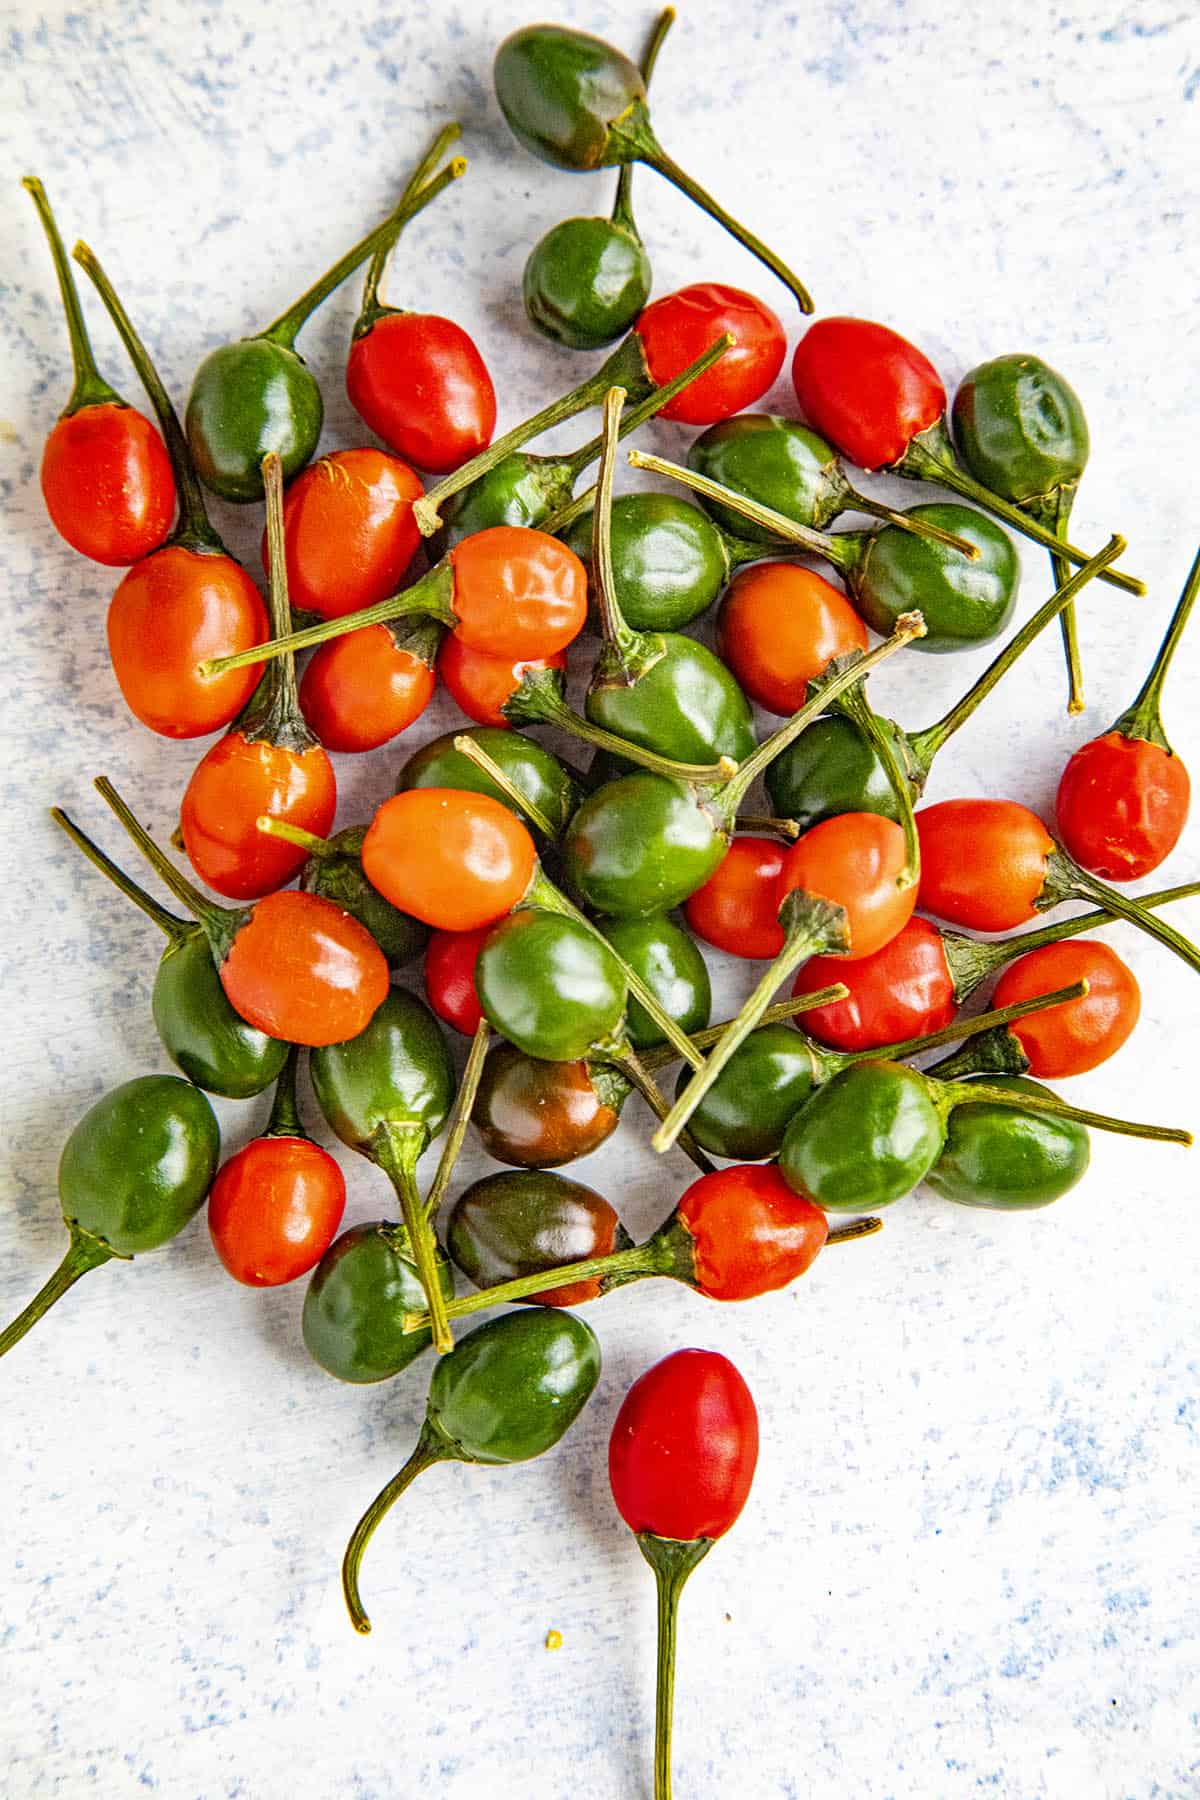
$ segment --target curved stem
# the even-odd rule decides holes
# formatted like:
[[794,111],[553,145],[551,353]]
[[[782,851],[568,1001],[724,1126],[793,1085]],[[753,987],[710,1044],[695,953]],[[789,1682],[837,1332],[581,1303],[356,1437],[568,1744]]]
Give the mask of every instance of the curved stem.
[[[549,1289],[595,1277],[621,1277],[625,1280],[671,1274],[673,1258],[661,1242],[659,1233],[641,1245],[559,1266],[554,1265],[453,1300],[446,1307],[447,1316],[452,1322],[507,1303],[532,1298]],[[407,1335],[430,1327],[430,1315],[426,1312],[411,1312],[404,1315],[402,1325],[403,1334]]]
[[490,1028],[486,1019],[481,1019],[475,1031],[467,1061],[447,1129],[447,1133],[436,1173],[425,1199],[424,1210],[431,1227],[435,1225],[467,1133],[488,1048]]
[[859,732],[869,744],[887,777],[900,814],[900,823],[905,837],[905,863],[895,884],[902,889],[912,885],[920,878],[920,844],[913,808],[915,783],[908,769],[901,766],[892,738],[869,701],[862,681],[845,690],[836,703],[837,710],[852,720]]
[[1160,709],[1162,688],[1176,650],[1191,615],[1200,586],[1200,551],[1198,551],[1163,640],[1144,683],[1132,706],[1117,720],[1112,728],[1128,737],[1144,738],[1170,750],[1161,722]]
[[[623,439],[661,411],[667,404],[723,357],[733,344],[732,335],[724,334],[669,382],[651,388],[648,393],[625,413],[620,423],[619,436]],[[603,433],[597,433],[577,450],[562,459],[562,466],[569,471],[572,483],[599,455],[603,446]],[[572,518],[585,509],[590,494],[568,503],[574,510]],[[563,507],[559,513],[565,513],[569,508]]]
[[35,1296],[0,1334],[0,1358],[20,1341],[58,1300],[85,1274],[112,1259],[115,1253],[69,1220],[70,1244],[56,1270]]
[[1078,570],[1072,571],[1066,564],[1063,581],[1056,591],[1009,641],[962,697],[935,723],[919,731],[906,734],[913,759],[919,770],[922,784],[927,777],[933,759],[948,740],[970,717],[1013,665],[1054,618],[1063,615],[1081,589],[1125,552],[1126,541],[1115,533],[1107,545]]
[[396,207],[380,224],[362,238],[265,329],[256,335],[290,350],[300,330],[314,311],[357,268],[381,246],[391,244],[401,228],[429,204],[444,188],[465,174],[466,160],[458,156],[415,196],[407,189]]
[[[402,221],[385,243],[379,246],[370,259],[365,279],[359,315],[353,331],[353,337],[362,336],[384,309],[378,301],[378,290],[385,268],[406,221]],[[401,206],[410,203],[423,186],[433,178],[436,168],[450,147],[461,135],[461,126],[456,122],[451,122],[439,131],[425,155],[415,168],[401,198]]]
[[785,932],[785,944],[735,1019],[731,1021],[702,1067],[690,1081],[651,1140],[653,1149],[661,1153],[668,1149],[741,1044],[762,1019],[778,986],[812,956],[844,953],[850,947],[847,916],[843,907],[796,889],[785,897],[779,909],[779,921]]
[[467,487],[531,439],[592,406],[600,404],[610,385],[621,385],[641,399],[651,391],[652,384],[641,341],[635,330],[630,332],[594,374],[495,441],[488,448],[445,477],[414,503],[414,517],[423,536],[432,535],[440,525],[439,508],[449,497]]
[[662,147],[652,130],[646,110],[642,106],[628,123],[616,122],[610,126],[610,158],[617,161],[615,152],[625,151],[620,160],[638,160],[651,167],[714,219],[773,273],[789,289],[803,314],[811,314],[814,309],[812,298],[801,281],[781,258],[715,201]]
[[344,614],[229,656],[207,660],[198,665],[198,672],[206,678],[317,645],[349,632],[412,615],[434,618],[451,627],[458,621],[452,606],[454,591],[454,572],[451,560],[447,556],[410,587],[398,594],[352,613]]
[[603,432],[592,519],[591,548],[591,568],[593,592],[604,642],[596,673],[633,682],[640,654],[648,644],[646,634],[631,630],[625,619],[617,597],[611,547],[611,521],[615,462],[625,390],[615,386],[606,393],[603,406]]
[[1070,1001],[1086,997],[1090,984],[1085,979],[967,1019],[960,1019],[934,1032],[862,1051],[842,1053],[835,1059],[842,1067],[865,1061],[897,1061],[957,1040],[971,1038],[1024,1017]]
[[867,514],[897,529],[959,551],[967,560],[973,562],[979,560],[981,553],[979,547],[960,536],[930,522],[896,510],[845,483],[840,489],[844,499],[842,510],[851,510]]
[[[658,56],[664,41],[677,16],[675,6],[667,6],[658,17],[640,61],[640,68],[644,86],[649,87]],[[621,165],[612,215],[612,221],[637,235],[631,205],[632,163],[627,162]]]
[[106,776],[96,777],[93,785],[120,822],[136,846],[171,892],[203,926],[218,959],[222,960],[233,937],[250,916],[248,911],[225,908],[212,903],[169,860],[149,835]]
[[[848,996],[849,991],[845,984],[838,983],[810,994],[795,996],[770,1006],[759,1021],[760,1026],[789,1021],[809,1010],[836,1004]],[[672,1047],[665,1044],[652,1047],[642,1052],[640,1059],[644,1068],[656,1071],[680,1060]],[[691,1035],[690,1042],[695,1050],[702,1051],[717,1043],[732,1022],[728,1018]]]
[[69,416],[88,406],[107,403],[125,404],[119,395],[101,376],[94,357],[70,263],[41,179],[26,175],[21,184],[33,199],[52,255],[67,326],[73,363],[74,383],[62,416]]
[[304,1128],[300,1115],[297,1096],[297,1076],[300,1051],[298,1046],[292,1044],[276,1084],[267,1127],[260,1135],[264,1137],[290,1137],[307,1139],[309,1135]]
[[342,1584],[344,1598],[354,1629],[362,1635],[368,1635],[372,1627],[361,1601],[359,1582],[362,1557],[378,1525],[394,1504],[419,1475],[439,1461],[459,1460],[450,1444],[426,1420],[413,1453],[403,1467],[382,1490],[360,1519],[351,1536],[342,1562]]
[[549,841],[553,841],[558,835],[552,822],[530,797],[523,792],[488,752],[467,731],[454,736],[452,748],[487,775],[504,796],[526,816],[539,832]]
[[[607,1059],[621,1072],[649,1106],[657,1119],[663,1123],[670,1112],[670,1104],[630,1044]],[[685,1127],[678,1135],[677,1144],[687,1155],[702,1175],[715,1173],[715,1166]]]
[[[912,439],[903,456],[889,471],[908,478],[937,482],[991,514],[1014,530],[1073,563],[1081,565],[1089,561],[1089,555],[1058,536],[1020,508],[997,495],[970,476],[959,462],[951,444],[943,418]],[[1138,596],[1145,594],[1145,583],[1114,569],[1106,569],[1100,578]]]
[[960,1104],[985,1102],[999,1104],[1015,1110],[1042,1113],[1113,1134],[1154,1141],[1175,1143],[1187,1147],[1193,1143],[1192,1134],[1185,1130],[1130,1121],[1073,1107],[1054,1096],[1000,1088],[987,1083],[950,1081],[940,1082],[930,1075],[923,1076],[940,1111],[947,1111]]
[[416,1164],[428,1141],[426,1126],[414,1123],[383,1120],[377,1128],[367,1153],[391,1180],[399,1201],[404,1224],[410,1240],[417,1272],[426,1297],[435,1352],[444,1355],[453,1349],[453,1339],[446,1319],[446,1305],[439,1276],[436,1236],[418,1191],[415,1172]]
[[554,726],[601,750],[606,751],[668,779],[706,784],[724,782],[736,772],[736,765],[729,759],[706,765],[677,762],[596,725],[568,706],[563,698],[561,672],[552,669],[534,670],[523,671],[521,683],[501,709],[509,722],[515,725],[539,723]]
[[[1078,634],[1077,610],[1072,600],[1060,616],[1060,630],[1068,679],[1068,716],[1077,715],[1085,709],[1082,664]],[[1059,541],[1066,539],[1075,491],[1075,485],[1063,485],[1056,490],[1051,528]],[[1050,559],[1056,588],[1061,588],[1066,582],[1070,573],[1070,564],[1056,552],[1050,552]]]
[[654,1573],[657,1587],[657,1659],[654,1776],[654,1800],[672,1800],[672,1741],[678,1610],[681,1593],[687,1580],[712,1547],[714,1539],[702,1538],[685,1541],[666,1539],[649,1532],[636,1534],[638,1548]]
[[[800,524],[771,508],[690,468],[654,454],[630,450],[626,457],[631,467],[666,477],[753,522],[784,543],[794,544],[846,571],[859,562],[869,533],[843,533],[831,535]],[[770,556],[772,545],[757,545],[760,560]]]
[[1200,973],[1200,949],[1181,933],[1154,914],[1145,910],[1140,901],[1125,896],[1081,868],[1059,847],[1048,857],[1043,895],[1037,904],[1040,910],[1068,898],[1097,902],[1111,913],[1125,920],[1172,951],[1192,969]]
[[95,286],[151,402],[170,458],[179,499],[179,520],[169,542],[229,554],[211,524],[190,451],[176,411],[155,366],[98,259],[87,244],[79,240],[74,246],[73,255]]
[[113,861],[74,823],[62,808],[52,807],[49,814],[87,859],[149,918],[154,922],[173,944],[180,943],[194,928],[162,906]]

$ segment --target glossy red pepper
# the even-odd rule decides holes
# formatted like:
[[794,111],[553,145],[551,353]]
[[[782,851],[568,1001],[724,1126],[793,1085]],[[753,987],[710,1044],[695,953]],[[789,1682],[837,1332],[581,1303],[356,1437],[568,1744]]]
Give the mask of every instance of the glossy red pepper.
[[706,425],[729,417],[758,401],[773,384],[783,364],[787,341],[779,318],[768,306],[746,291],[716,282],[695,283],[651,302],[641,314],[634,329],[641,342],[652,381],[660,386],[672,381],[725,333],[733,340],[719,361],[663,407],[659,416],[677,422]]
[[517,660],[492,656],[469,647],[457,633],[450,632],[443,639],[438,657],[438,672],[447,691],[467,716],[481,724],[505,727],[510,723],[503,709],[519,688],[525,675],[549,669],[564,671],[568,663],[565,651],[559,651],[547,657]]
[[1016,1021],[1006,1028],[1024,1052],[1030,1073],[1039,1078],[1062,1078],[1084,1073],[1102,1064],[1118,1051],[1133,1032],[1140,1014],[1141,1000],[1137,979],[1120,957],[1105,944],[1077,938],[1069,942],[1045,946],[1015,960],[1001,976],[991,1004],[1004,1006],[1086,980],[1089,992],[1076,1000],[1066,1001]]
[[718,616],[718,645],[721,656],[748,697],[769,710],[786,717],[804,705],[809,683],[817,679],[835,658],[868,650],[868,630],[844,594],[813,570],[789,563],[761,562],[737,574],[726,591]]
[[[420,479],[405,462],[376,448],[353,448],[330,453],[303,470],[290,485],[284,498],[284,543],[292,607],[327,618],[339,617],[384,599],[396,591],[422,540],[413,515],[413,504],[423,491]],[[264,529],[261,550],[264,567],[268,566],[267,534]]]
[[684,902],[684,913],[692,932],[717,948],[747,959],[768,959],[777,955],[784,946],[784,931],[778,920],[779,882],[784,860],[784,846],[774,839],[756,836],[736,836],[711,878]]
[[364,627],[321,646],[309,660],[299,687],[299,704],[307,724],[327,750],[346,753],[362,753],[382,746],[403,732],[421,716],[436,691],[436,676],[433,661],[440,628],[402,623],[397,627],[382,624]]
[[423,972],[425,991],[433,1011],[448,1024],[465,1036],[473,1036],[483,1016],[475,986],[474,971],[479,952],[491,929],[489,925],[466,931],[438,930],[433,933],[426,948]]
[[362,845],[362,864],[369,880],[395,906],[439,930],[466,931],[492,925],[507,915],[529,890],[537,863],[533,838],[508,807],[488,796],[443,787],[404,790],[383,803],[372,821]]
[[795,1194],[773,1165],[733,1165],[701,1177],[688,1188],[677,1205],[677,1217],[693,1240],[694,1281],[699,1291],[716,1300],[731,1301],[749,1299],[786,1286],[806,1272],[824,1245],[829,1232],[825,1215],[814,1203]]

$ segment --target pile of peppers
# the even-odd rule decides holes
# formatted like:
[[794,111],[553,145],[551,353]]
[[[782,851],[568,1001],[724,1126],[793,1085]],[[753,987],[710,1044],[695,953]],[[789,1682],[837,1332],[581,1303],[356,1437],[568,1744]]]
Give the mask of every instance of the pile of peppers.
[[[598,1385],[601,1344],[578,1309],[640,1278],[671,1279],[716,1302],[749,1301],[800,1279],[828,1244],[862,1242],[919,1186],[959,1206],[1029,1211],[1057,1202],[1085,1177],[1095,1129],[1186,1146],[1188,1130],[1097,1115],[1044,1085],[1091,1071],[1126,1043],[1139,1018],[1138,982],[1101,932],[1123,920],[1195,971],[1200,952],[1163,914],[1199,882],[1130,895],[1177,847],[1188,815],[1189,779],[1161,724],[1162,686],[1200,588],[1198,555],[1141,688],[1107,730],[1086,736],[1060,773],[1053,826],[1007,795],[921,801],[935,760],[1044,629],[1062,630],[1070,712],[1084,708],[1081,643],[1102,627],[1103,586],[1140,595],[1119,535],[1089,552],[1068,535],[1091,447],[1082,403],[1066,379],[1031,352],[996,355],[948,391],[926,355],[885,324],[813,312],[800,277],[673,162],[651,124],[646,90],[675,15],[666,9],[637,59],[574,28],[531,25],[500,44],[493,74],[501,113],[522,148],[561,170],[618,170],[612,216],[566,219],[530,250],[521,285],[529,324],[556,345],[608,356],[567,392],[497,438],[497,396],[484,354],[457,322],[379,299],[400,236],[465,174],[455,124],[440,129],[390,209],[276,320],[204,357],[180,417],[106,267],[83,242],[73,253],[116,329],[149,404],[138,411],[99,372],[73,270],[41,182],[25,180],[48,240],[68,329],[75,384],[46,445],[40,476],[50,523],[78,553],[120,571],[106,621],[113,676],[132,717],[163,738],[205,740],[180,802],[174,861],[103,775],[94,784],[127,848],[56,805],[52,818],[96,873],[163,934],[149,1002],[168,1064],[105,1093],[68,1132],[58,1175],[67,1246],[58,1269],[0,1337],[1,1357],[87,1272],[162,1247],[205,1208],[214,1252],[234,1280],[260,1288],[307,1280],[297,1326],[316,1366],[347,1385],[430,1377],[426,1418],[409,1459],[362,1515],[342,1564],[351,1621],[370,1630],[359,1582],[365,1546],[394,1501],[435,1462],[507,1464],[543,1455],[568,1431]],[[676,1618],[682,1584],[748,1502],[761,1427],[746,1381],[722,1355],[688,1347],[643,1374],[616,1415],[609,1458],[613,1494],[660,1586],[655,1796],[669,1797]],[[790,333],[767,300],[713,279],[659,297],[631,204],[634,164],[653,168],[746,246],[801,312],[787,412],[756,410],[784,367]],[[642,1244],[573,1166],[615,1133],[634,1094],[650,1107],[674,1206]],[[362,439],[319,456],[323,387],[295,345],[313,311],[359,268],[365,284],[343,371]],[[871,677],[892,656],[950,655],[998,640],[993,661],[937,720],[910,726],[875,709]],[[369,819],[339,820],[337,758],[392,749],[396,790]],[[662,486],[614,494],[624,442],[657,416],[697,428],[682,462],[629,451]],[[309,1126],[377,1166],[395,1198],[384,1217],[344,1227],[346,1174]],[[209,511],[212,500],[262,507],[264,586],[228,552]],[[708,950],[750,964],[743,1008],[714,1026]],[[210,1096],[261,1103],[257,1134],[224,1160]],[[1013,630],[1021,571],[1014,533],[1046,549],[1047,593]],[[425,742],[412,732],[440,683],[463,712],[462,728]],[[900,511],[859,484],[879,469],[937,490]],[[457,1188],[455,1163],[470,1128],[502,1168]],[[525,446],[585,412],[575,450],[548,456]],[[961,1010],[990,984],[987,1012]]]

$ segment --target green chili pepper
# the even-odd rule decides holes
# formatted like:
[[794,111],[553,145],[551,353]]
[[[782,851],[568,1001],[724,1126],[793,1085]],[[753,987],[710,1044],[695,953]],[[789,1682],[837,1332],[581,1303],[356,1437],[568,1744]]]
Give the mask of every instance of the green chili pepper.
[[[447,1243],[452,1259],[477,1288],[487,1288],[552,1267],[605,1256],[631,1248],[633,1243],[609,1202],[588,1186],[545,1171],[508,1170],[474,1181],[456,1201],[447,1225]],[[602,1289],[599,1279],[547,1289],[531,1299],[538,1304],[575,1305],[597,1297]]]
[[[964,1100],[952,1111],[941,1155],[925,1177],[928,1186],[941,1196],[963,1205],[1008,1210],[1025,1210],[1050,1205],[1077,1184],[1089,1168],[1090,1142],[1086,1128],[1072,1121],[986,1102],[974,1104]],[[1049,1088],[1019,1076],[988,1076],[989,1086],[1017,1094],[1051,1095]]]
[[[711,1015],[711,982],[704,958],[690,934],[664,914],[643,919],[609,920],[601,925],[606,937],[653,991],[663,1008],[690,1037],[708,1026]],[[630,999],[626,1022],[628,1037],[637,1051],[646,1050],[664,1043],[663,1033],[635,999]]]
[[520,815],[522,811],[482,768],[454,746],[456,737],[468,737],[484,750],[552,827],[552,836],[559,837],[579,803],[580,791],[576,777],[549,751],[517,731],[477,725],[462,733],[449,732],[434,739],[412,754],[402,766],[396,785],[396,791],[427,787],[449,788],[487,794]]

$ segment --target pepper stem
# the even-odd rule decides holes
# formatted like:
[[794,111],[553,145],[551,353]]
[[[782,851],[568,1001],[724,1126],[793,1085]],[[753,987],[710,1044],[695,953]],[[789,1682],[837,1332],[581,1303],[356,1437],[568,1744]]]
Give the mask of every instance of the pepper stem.
[[362,1635],[370,1634],[371,1624],[360,1598],[359,1580],[362,1558],[376,1528],[395,1503],[418,1476],[440,1461],[458,1460],[451,1444],[426,1420],[412,1454],[403,1467],[381,1491],[356,1525],[347,1546],[342,1563],[342,1584],[345,1603],[355,1630]]
[[283,1137],[309,1139],[299,1112],[297,1093],[297,1078],[300,1051],[298,1046],[292,1045],[289,1049],[283,1068],[277,1080],[273,1096],[271,1110],[266,1129],[259,1135],[266,1138]]
[[631,683],[635,678],[638,658],[647,641],[645,634],[633,631],[625,619],[617,597],[611,547],[611,523],[615,462],[621,416],[626,394],[621,387],[612,387],[606,395],[603,406],[603,432],[592,518],[591,549],[591,568],[594,596],[604,642],[597,671],[608,677],[621,677]]
[[89,338],[76,285],[64,245],[42,183],[38,177],[25,176],[21,184],[31,196],[39,215],[52,255],[67,326],[73,363],[74,384],[62,416],[69,416],[86,407],[103,403],[125,404],[120,396],[100,375]]
[[[640,61],[640,69],[644,86],[649,86],[660,49],[677,16],[675,6],[668,6],[659,15]],[[637,236],[631,205],[632,163],[626,162],[621,165],[611,219],[613,223],[625,228]]]
[[[949,489],[997,518],[1017,532],[1078,566],[1087,563],[1089,556],[1013,504],[1003,499],[970,476],[960,463],[952,446],[943,418],[913,438],[901,458],[888,471],[904,477],[935,482]],[[1102,572],[1101,579],[1140,597],[1145,593],[1145,583],[1113,568]]]
[[703,1061],[678,1023],[665,1011],[657,997],[638,973],[586,915],[575,906],[560,889],[547,878],[539,865],[520,907],[531,907],[564,916],[583,926],[604,948],[620,967],[629,991],[660,1030],[679,1056],[694,1069],[701,1067]]
[[843,509],[864,513],[890,526],[958,551],[970,562],[978,561],[982,553],[976,544],[927,520],[916,518],[892,508],[874,498],[863,494],[846,483],[841,489],[845,503]]
[[[385,268],[406,221],[402,221],[387,241],[376,249],[370,260],[365,278],[360,312],[352,334],[356,338],[364,334],[385,309],[378,301],[378,290]],[[401,197],[401,206],[410,202],[425,184],[433,178],[435,170],[450,147],[461,135],[461,126],[452,121],[440,130],[423,159],[417,164]]]
[[317,645],[351,631],[413,615],[432,618],[451,628],[458,621],[452,605],[454,594],[454,573],[451,558],[445,557],[411,586],[400,593],[357,611],[335,617],[226,657],[207,660],[198,665],[198,674],[207,678]]
[[263,834],[285,841],[305,850],[311,857],[326,858],[338,856],[341,852],[333,842],[286,821],[276,819],[268,815],[260,815],[256,820],[256,829]]
[[[655,387],[623,416],[618,435],[623,439],[661,411],[667,404],[723,357],[733,344],[732,336],[725,333],[671,381]],[[573,483],[599,455],[603,446],[603,433],[598,433],[562,460]],[[553,515],[556,530],[561,530],[585,509],[590,500],[594,499],[594,489],[570,502]],[[549,530],[549,521],[541,529]]]
[[[738,514],[787,543],[794,543],[847,572],[858,564],[865,545],[875,533],[853,532],[828,534],[802,524],[764,504],[686,466],[643,452],[629,451],[627,460],[636,468],[669,477],[703,497]],[[960,552],[970,561],[979,559],[979,548],[956,534],[875,503],[846,488],[856,507],[912,534],[934,540]],[[770,545],[755,544],[746,547],[760,560],[770,554]]]
[[[1060,616],[1060,629],[1068,680],[1068,716],[1075,716],[1085,710],[1082,665],[1078,631],[1077,610],[1072,600]],[[1072,484],[1063,484],[1056,490],[1051,525],[1055,537],[1060,540],[1066,538],[1076,487]],[[1070,564],[1056,552],[1050,552],[1050,558],[1056,589],[1064,585],[1070,573]]]
[[[318,743],[303,717],[298,698],[294,653],[288,650],[271,660],[235,727],[250,741],[264,741],[302,755]],[[276,639],[286,638],[292,627],[284,531],[282,463],[277,453],[271,450],[263,458],[261,468],[265,499],[268,545],[268,602],[271,631]]]
[[867,1216],[830,1230],[826,1238],[824,1248],[837,1244],[855,1241],[875,1235],[884,1229],[884,1221],[876,1216]]
[[452,1112],[436,1174],[425,1199],[424,1210],[431,1227],[435,1225],[467,1133],[488,1048],[490,1027],[486,1019],[481,1019],[474,1033],[470,1050]]
[[[452,1300],[446,1307],[447,1319],[455,1321],[498,1306],[533,1297],[549,1289],[594,1277],[622,1277],[626,1280],[672,1274],[672,1253],[661,1241],[661,1231],[644,1244],[567,1264],[549,1267]],[[402,1332],[407,1335],[430,1327],[430,1313],[413,1311],[403,1315]]]
[[178,415],[156,368],[101,264],[87,244],[79,240],[71,253],[93,283],[121,339],[141,383],[151,401],[169,455],[179,499],[179,520],[169,542],[226,554],[223,543],[210,522],[194,463]]
[[1192,612],[1200,586],[1200,551],[1198,551],[1164,637],[1145,681],[1133,704],[1114,724],[1112,729],[1129,738],[1143,738],[1173,753],[1162,726],[1160,712],[1162,688],[1176,650]]
[[365,261],[381,246],[391,244],[400,230],[450,184],[465,173],[467,165],[464,158],[456,157],[426,186],[414,195],[407,188],[393,211],[376,227],[362,238],[277,318],[256,336],[291,350],[300,330],[314,311]]
[[939,1110],[945,1112],[960,1104],[983,1102],[1000,1104],[1015,1110],[1046,1114],[1117,1135],[1189,1146],[1194,1142],[1190,1131],[1126,1120],[1073,1107],[1054,1096],[1004,1089],[987,1083],[955,1081],[942,1082],[927,1074],[924,1079]]
[[555,726],[597,749],[606,751],[668,779],[701,783],[720,783],[732,777],[737,767],[729,757],[708,765],[678,762],[595,725],[564,701],[561,672],[554,669],[527,669],[523,671],[519,686],[503,705],[504,716],[514,725],[537,723]]
[[167,910],[102,851],[70,818],[62,808],[52,807],[49,814],[87,859],[115,886],[150,918],[172,943],[179,943],[192,929],[186,922]]
[[[838,983],[806,995],[795,996],[769,1007],[758,1024],[763,1025],[786,1022],[807,1011],[835,1004],[847,997],[849,990],[844,984]],[[666,1067],[680,1059],[669,1045],[652,1046],[641,1054],[641,1062],[646,1069],[655,1070]],[[689,1040],[697,1051],[703,1051],[718,1042],[731,1022],[727,1019],[693,1034]]]
[[1084,870],[1059,847],[1047,858],[1045,883],[1041,899],[1037,903],[1039,910],[1069,898],[1096,902],[1114,915],[1125,920],[1172,951],[1192,969],[1200,973],[1200,949],[1180,932],[1153,913],[1146,911],[1141,901],[1125,896]]
[[116,1253],[80,1228],[76,1223],[68,1221],[71,1242],[58,1267],[36,1295],[0,1334],[0,1358],[20,1341],[58,1300],[85,1274],[112,1259]]
[[1070,1001],[1086,997],[1090,986],[1085,978],[1058,989],[998,1008],[967,1019],[960,1019],[937,1031],[875,1048],[842,1054],[833,1059],[841,1067],[864,1061],[898,1061],[951,1042],[972,1038],[998,1027],[1003,1027],[1018,1019]]
[[801,827],[796,820],[761,814],[740,812],[734,821],[735,828],[740,832],[766,832],[789,841],[795,841],[801,834]]
[[447,1354],[455,1346],[446,1318],[446,1304],[439,1276],[436,1238],[417,1186],[415,1171],[416,1164],[428,1140],[428,1132],[422,1124],[384,1120],[378,1125],[367,1153],[391,1180],[399,1201],[404,1224],[411,1243],[416,1269],[426,1297],[435,1352]]
[[453,748],[485,773],[506,798],[524,814],[547,840],[553,841],[558,835],[553,824],[538,805],[524,793],[489,753],[467,732],[454,736]]
[[846,953],[850,946],[849,925],[845,909],[823,898],[798,889],[786,895],[779,909],[779,921],[785,933],[785,944],[736,1017],[726,1029],[702,1067],[684,1089],[651,1141],[653,1148],[660,1153],[669,1148],[731,1058],[767,1012],[773,994],[783,981],[814,955]]
[[1010,640],[978,679],[943,717],[923,730],[906,734],[910,752],[918,773],[919,784],[923,786],[934,757],[954,733],[965,723],[1018,659],[1055,617],[1063,616],[1080,590],[1106,567],[1124,553],[1126,541],[1115,534],[1104,549],[1075,572],[1064,564],[1064,580],[1056,591]]
[[[660,1122],[665,1121],[670,1111],[670,1104],[644,1063],[639,1059],[631,1044],[626,1044],[623,1048],[612,1054],[607,1060],[620,1071],[646,1102]],[[688,1130],[684,1128],[678,1136],[678,1144],[702,1175],[714,1173],[715,1167]]]
[[[841,693],[835,709],[850,719],[870,746],[887,776],[899,813],[905,840],[905,863],[897,879],[897,887],[905,888],[920,880],[920,842],[913,808],[914,790],[919,791],[919,786],[909,769],[901,765],[892,736],[871,705],[864,682],[860,681]],[[910,747],[905,738],[905,752]]]
[[654,1573],[657,1587],[657,1660],[654,1777],[654,1800],[672,1800],[672,1741],[678,1610],[682,1590],[690,1575],[712,1548],[714,1539],[672,1540],[644,1531],[635,1535],[638,1548]]
[[106,776],[95,777],[93,785],[116,816],[138,849],[171,892],[202,925],[218,964],[224,960],[234,936],[250,916],[248,910],[224,908],[213,903],[173,865],[150,836]]

